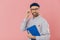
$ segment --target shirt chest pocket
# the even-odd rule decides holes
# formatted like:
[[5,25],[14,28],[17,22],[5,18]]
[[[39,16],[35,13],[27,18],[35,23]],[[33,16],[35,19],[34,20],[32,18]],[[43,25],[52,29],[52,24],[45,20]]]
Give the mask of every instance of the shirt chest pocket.
[[41,26],[41,22],[37,21],[36,20],[35,24],[38,28],[39,27]]

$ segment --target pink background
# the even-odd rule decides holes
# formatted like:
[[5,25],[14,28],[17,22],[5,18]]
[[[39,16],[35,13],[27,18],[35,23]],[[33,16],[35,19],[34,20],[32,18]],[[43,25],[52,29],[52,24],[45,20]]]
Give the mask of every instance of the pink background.
[[[60,22],[60,0],[38,0],[34,1],[30,0],[0,0],[0,40],[27,40],[28,39],[27,36],[26,37],[27,33],[26,32],[22,32],[20,31],[20,27],[21,23],[25,16],[27,9],[29,9],[29,5],[33,2],[38,2],[41,6],[40,10],[40,14],[47,20],[50,26],[51,36],[51,40],[60,40],[60,30],[59,32],[60,28],[60,24],[59,26]],[[26,34],[26,35],[25,35],[25,34]]]

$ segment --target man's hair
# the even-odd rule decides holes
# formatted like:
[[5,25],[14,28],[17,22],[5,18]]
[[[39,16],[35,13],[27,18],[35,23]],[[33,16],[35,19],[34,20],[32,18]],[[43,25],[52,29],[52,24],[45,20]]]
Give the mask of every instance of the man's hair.
[[32,6],[36,6],[40,7],[41,6],[37,3],[33,3],[30,5],[30,9]]

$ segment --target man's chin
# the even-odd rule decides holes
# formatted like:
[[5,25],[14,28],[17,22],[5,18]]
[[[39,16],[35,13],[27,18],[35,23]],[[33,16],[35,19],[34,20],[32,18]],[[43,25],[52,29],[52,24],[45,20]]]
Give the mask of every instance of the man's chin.
[[39,15],[34,15],[32,16],[37,17]]

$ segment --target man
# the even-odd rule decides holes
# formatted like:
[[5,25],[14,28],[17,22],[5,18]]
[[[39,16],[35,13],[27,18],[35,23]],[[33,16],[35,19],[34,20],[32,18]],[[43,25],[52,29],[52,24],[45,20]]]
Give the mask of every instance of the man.
[[[24,20],[21,26],[21,30],[25,31],[27,28],[33,26],[31,25],[36,25],[36,27],[38,30],[38,32],[42,35],[40,36],[33,36],[28,32],[27,38],[28,36],[29,40],[50,40],[50,36],[49,25],[45,19],[41,16],[39,15],[39,11],[40,5],[37,3],[32,3],[30,6],[30,11],[28,11]],[[32,13],[33,17],[31,18],[29,18],[29,16],[30,14],[28,13]]]

